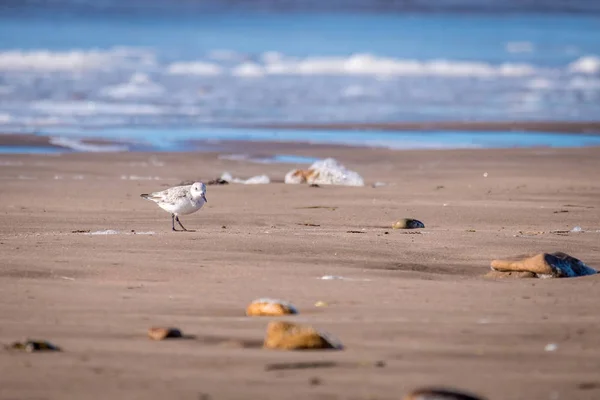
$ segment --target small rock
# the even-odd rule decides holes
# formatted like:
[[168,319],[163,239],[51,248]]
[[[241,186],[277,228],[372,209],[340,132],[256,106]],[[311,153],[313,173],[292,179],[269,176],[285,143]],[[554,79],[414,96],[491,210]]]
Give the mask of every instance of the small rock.
[[148,335],[151,339],[156,340],[163,340],[169,338],[179,338],[183,337],[182,333],[179,329],[175,328],[167,327],[168,328],[162,327],[153,327],[148,330]]
[[408,229],[425,228],[424,224],[420,221],[415,219],[408,218],[404,218],[395,222],[392,226],[393,229]]
[[328,306],[328,304],[322,301],[318,301],[315,303],[315,307],[324,307]]
[[8,346],[9,349],[23,351],[31,353],[31,352],[50,351],[63,351],[59,347],[47,341],[41,340],[31,340],[29,339],[23,342],[15,342]]
[[484,398],[468,393],[449,389],[427,388],[423,388],[414,391],[406,395],[402,400],[485,400]]
[[291,303],[276,299],[265,298],[261,298],[253,301],[246,309],[246,316],[278,316],[285,315],[296,314],[299,312],[297,310]]
[[536,277],[545,278],[552,277],[556,278],[569,277],[576,277],[596,274],[598,272],[583,263],[583,262],[562,252],[555,252],[553,253],[541,253],[533,256],[529,255],[523,255],[504,260],[493,260],[491,263],[491,270],[505,272],[527,272],[535,274]]
[[303,325],[281,321],[275,321],[268,324],[263,347],[267,349],[292,350],[323,349],[343,349],[341,343],[325,334],[320,332],[308,325]]

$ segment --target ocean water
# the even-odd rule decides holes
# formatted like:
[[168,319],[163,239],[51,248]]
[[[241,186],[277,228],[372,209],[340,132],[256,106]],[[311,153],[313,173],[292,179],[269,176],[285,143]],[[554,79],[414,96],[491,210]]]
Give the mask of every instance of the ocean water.
[[597,120],[600,109],[600,7],[596,1],[379,1],[355,0],[347,2],[287,1],[194,1],[165,1],[8,0],[0,3],[0,131],[46,132],[63,128],[76,132],[94,128],[95,132],[114,132],[107,128],[143,131],[163,132],[165,142],[171,141],[175,129],[196,130],[200,138],[208,127],[237,123],[288,122],[334,122],[558,120],[579,121]]
[[[458,131],[428,132],[359,131],[342,131],[318,129],[313,130],[277,129],[238,129],[214,127],[170,128],[150,128],[142,129],[131,127],[124,128],[90,129],[83,130],[62,128],[48,128],[45,133],[51,136],[51,142],[75,151],[107,152],[157,150],[162,151],[215,151],[228,152],[232,147],[231,142],[239,141],[296,143],[331,144],[364,147],[376,147],[400,150],[415,149],[460,149],[534,147],[573,147],[600,146],[600,135],[568,134],[539,132],[524,134],[520,132],[462,132]],[[91,138],[108,138],[121,144],[88,144],[80,141]],[[284,156],[274,157],[281,162],[289,162]]]

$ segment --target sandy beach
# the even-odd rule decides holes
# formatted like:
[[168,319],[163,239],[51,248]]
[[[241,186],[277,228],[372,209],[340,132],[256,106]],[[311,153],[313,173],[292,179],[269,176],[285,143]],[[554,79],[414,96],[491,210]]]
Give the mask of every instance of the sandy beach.
[[[521,279],[491,280],[484,277],[492,259],[525,253],[562,251],[600,269],[600,148],[550,149],[398,151],[271,143],[260,151],[335,158],[365,178],[366,187],[287,185],[281,182],[288,170],[308,165],[253,163],[221,159],[217,153],[126,153],[30,155],[0,155],[0,344],[28,338],[46,339],[64,348],[62,353],[30,354],[0,350],[0,399],[240,399],[391,400],[421,386],[447,386],[473,392],[492,400],[600,399],[600,345],[598,308],[600,276],[568,279]],[[270,317],[246,318],[245,307],[259,296],[290,300],[301,313],[283,320],[308,323],[337,337],[346,346],[343,351],[280,352],[260,348]],[[265,185],[210,185],[206,195],[209,203],[200,211],[180,219],[193,232],[171,232],[170,215],[138,195],[197,179],[210,181],[226,171],[243,178],[265,173],[275,182]],[[194,339],[154,342],[145,336],[150,326],[176,326]],[[412,231],[390,229],[393,222],[406,216],[420,219],[426,228]],[[276,363],[318,362],[311,368],[281,369]],[[569,231],[579,225],[584,232],[558,234],[552,231]],[[108,230],[118,232],[110,235],[88,234]],[[321,280],[325,274],[345,279]]]

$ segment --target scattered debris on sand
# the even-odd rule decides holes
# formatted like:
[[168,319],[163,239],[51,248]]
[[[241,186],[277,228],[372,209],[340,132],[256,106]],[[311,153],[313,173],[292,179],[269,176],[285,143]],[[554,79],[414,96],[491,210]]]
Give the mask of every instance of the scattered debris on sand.
[[224,181],[228,183],[252,184],[268,184],[271,182],[269,177],[266,175],[259,175],[251,177],[247,179],[236,178],[232,176],[229,172],[224,172],[219,179],[220,181]]
[[284,182],[287,184],[298,184],[307,183],[311,185],[333,185],[356,186],[364,186],[364,180],[357,172],[349,170],[343,165],[333,158],[326,159],[317,161],[310,166],[307,170],[295,169],[288,172],[285,177]]

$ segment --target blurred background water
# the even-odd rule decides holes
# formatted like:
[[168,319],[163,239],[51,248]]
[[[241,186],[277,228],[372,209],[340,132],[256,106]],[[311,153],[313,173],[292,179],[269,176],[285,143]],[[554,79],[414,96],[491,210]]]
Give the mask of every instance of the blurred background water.
[[202,130],[216,124],[274,122],[504,121],[535,120],[596,121],[600,110],[600,2],[592,0],[478,0],[345,0],[230,1],[222,0],[4,0],[0,2],[0,131],[40,131],[65,127],[82,130],[91,128],[109,137],[110,128],[153,130],[155,135],[168,135],[169,129]]

